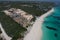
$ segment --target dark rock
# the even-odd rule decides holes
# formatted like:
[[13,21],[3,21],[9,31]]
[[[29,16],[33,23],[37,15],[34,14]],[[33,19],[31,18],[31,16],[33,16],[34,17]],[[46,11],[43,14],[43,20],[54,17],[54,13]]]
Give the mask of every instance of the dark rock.
[[57,31],[56,30],[58,29],[52,27],[46,26],[46,28],[53,30]]
[[53,34],[55,35],[55,37],[59,36],[56,34],[58,33]]

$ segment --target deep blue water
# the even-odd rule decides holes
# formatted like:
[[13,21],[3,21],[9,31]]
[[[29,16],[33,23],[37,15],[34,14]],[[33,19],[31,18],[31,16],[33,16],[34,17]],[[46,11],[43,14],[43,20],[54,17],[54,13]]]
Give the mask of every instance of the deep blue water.
[[60,40],[60,6],[56,7],[54,7],[54,11],[51,15],[47,16],[44,20],[45,20],[42,26],[43,36],[42,35],[42,40]]

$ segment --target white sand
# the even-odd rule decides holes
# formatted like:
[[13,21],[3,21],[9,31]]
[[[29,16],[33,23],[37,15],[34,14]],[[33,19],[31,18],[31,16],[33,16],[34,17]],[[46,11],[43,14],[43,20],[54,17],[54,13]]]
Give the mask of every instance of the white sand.
[[44,18],[51,14],[54,10],[55,9],[51,9],[51,10],[39,17],[35,22],[32,27],[31,31],[25,36],[23,40],[41,40],[43,32],[42,34],[42,29],[41,29],[43,21],[44,23]]
[[11,40],[11,37],[8,36],[4,30],[0,22],[0,26],[2,33],[2,37],[3,37],[7,40]]

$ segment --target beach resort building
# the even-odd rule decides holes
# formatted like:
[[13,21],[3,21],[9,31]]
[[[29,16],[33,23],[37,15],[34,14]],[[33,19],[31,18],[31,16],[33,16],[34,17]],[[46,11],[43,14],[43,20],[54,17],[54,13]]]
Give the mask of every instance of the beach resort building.
[[15,21],[24,27],[28,26],[31,22],[31,21],[33,18],[34,17],[30,14],[29,14],[26,12],[20,9],[12,8],[8,10],[4,10],[4,13],[9,16]]

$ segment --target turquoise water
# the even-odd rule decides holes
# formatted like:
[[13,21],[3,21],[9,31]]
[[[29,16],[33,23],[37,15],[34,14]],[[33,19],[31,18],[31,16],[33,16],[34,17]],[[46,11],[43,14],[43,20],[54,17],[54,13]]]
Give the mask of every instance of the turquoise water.
[[51,15],[47,16],[44,20],[45,20],[42,26],[43,36],[42,35],[42,40],[60,40],[60,7],[56,7],[55,6],[54,11]]

